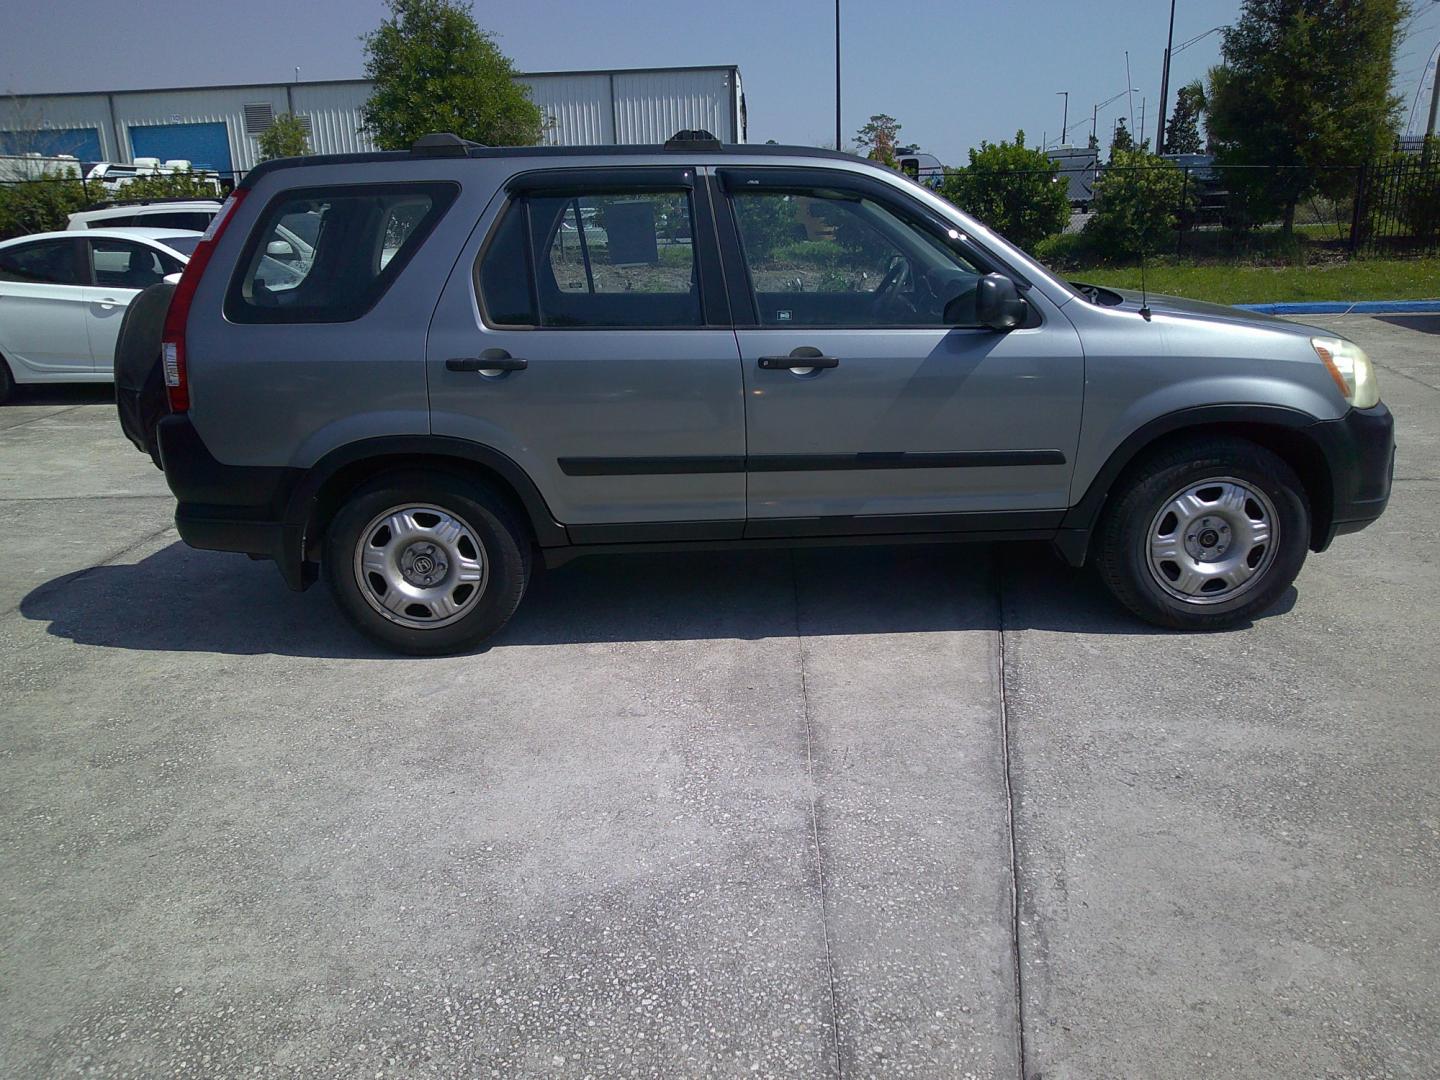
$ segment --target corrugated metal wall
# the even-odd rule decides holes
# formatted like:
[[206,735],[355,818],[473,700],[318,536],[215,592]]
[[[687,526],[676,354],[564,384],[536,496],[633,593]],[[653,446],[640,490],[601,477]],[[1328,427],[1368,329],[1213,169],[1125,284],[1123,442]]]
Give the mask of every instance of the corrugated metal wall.
[[557,74],[537,76],[521,76],[516,80],[530,88],[532,101],[539,106],[549,121],[543,140],[547,145],[602,145],[615,143],[613,108],[610,95],[611,76],[607,74]]
[[[361,129],[360,111],[371,86],[364,80],[345,81],[83,94],[0,98],[0,130],[15,131],[93,127],[99,130],[102,154],[110,161],[132,161],[131,129],[143,126],[224,122],[227,129],[233,166],[240,173],[255,167],[259,159],[257,137],[245,130],[244,106],[267,103],[275,115],[289,111],[311,118],[312,148],[317,153],[364,152],[375,148]],[[745,140],[737,120],[738,74],[732,67],[527,74],[519,77],[550,121],[543,141],[553,145],[589,145],[659,143],[682,129],[707,128],[723,141]]]
[[361,107],[370,94],[370,84],[367,80],[354,82],[297,84],[291,90],[296,115],[309,115],[312,127],[312,145],[317,152],[328,153],[370,152],[376,149],[373,140],[361,131]]
[[663,142],[679,130],[704,128],[726,142],[736,141],[731,125],[732,79],[728,69],[697,71],[617,73],[614,77],[616,120],[616,142],[622,144]]

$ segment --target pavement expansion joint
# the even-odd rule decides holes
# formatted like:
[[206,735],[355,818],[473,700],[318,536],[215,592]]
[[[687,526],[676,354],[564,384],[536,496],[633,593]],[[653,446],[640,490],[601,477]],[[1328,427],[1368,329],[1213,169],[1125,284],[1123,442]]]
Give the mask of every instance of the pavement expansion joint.
[[801,625],[801,607],[797,564],[792,550],[789,554],[795,617],[795,633],[806,745],[806,763],[809,782],[809,804],[817,883],[825,956],[830,1008],[830,1029],[836,1077],[843,1077],[844,1071],[839,1028],[838,998],[824,862],[820,836],[817,794],[818,784],[815,767],[814,741],[807,681],[805,648]]

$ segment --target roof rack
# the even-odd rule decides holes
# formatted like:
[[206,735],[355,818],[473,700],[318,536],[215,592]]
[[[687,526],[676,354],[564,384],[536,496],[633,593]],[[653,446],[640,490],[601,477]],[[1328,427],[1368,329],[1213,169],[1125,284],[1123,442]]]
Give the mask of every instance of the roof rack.
[[219,196],[189,195],[187,196],[163,196],[132,198],[116,198],[103,200],[90,204],[83,209],[87,211],[127,206],[138,206],[175,203],[212,202],[218,205],[222,200]]
[[700,129],[684,129],[677,132],[664,143],[664,149],[693,151],[698,150],[720,150],[722,145],[719,139],[708,130]]
[[416,139],[410,148],[413,153],[428,156],[447,156],[466,157],[470,150],[483,148],[484,144],[463,139],[452,133],[444,132],[442,133],[428,133]]

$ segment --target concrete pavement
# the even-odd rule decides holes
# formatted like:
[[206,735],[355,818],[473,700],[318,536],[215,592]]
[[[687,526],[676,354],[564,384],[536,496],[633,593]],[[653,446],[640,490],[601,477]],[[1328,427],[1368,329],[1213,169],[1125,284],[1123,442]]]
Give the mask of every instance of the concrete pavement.
[[1019,1076],[1038,1077],[1429,1076],[1440,1053],[1436,672],[1439,577],[1429,538],[1440,524],[1440,320],[1321,319],[1369,347],[1402,433],[1396,494],[1383,521],[1312,559],[1279,611],[1229,635],[1151,633],[1120,612],[1092,579],[1027,546],[828,550],[587,559],[542,576],[496,647],[470,658],[392,659],[351,634],[321,588],[290,595],[270,566],[178,545],[161,476],[120,437],[110,407],[62,394],[0,411],[0,540],[11,555],[0,578],[0,867],[0,1069],[8,1076]]

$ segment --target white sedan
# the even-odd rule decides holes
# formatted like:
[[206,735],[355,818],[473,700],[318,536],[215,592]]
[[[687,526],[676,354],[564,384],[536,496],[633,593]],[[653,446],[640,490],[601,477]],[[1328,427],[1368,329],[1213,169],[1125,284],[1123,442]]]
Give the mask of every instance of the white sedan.
[[202,236],[201,232],[156,228],[122,228],[35,234],[0,243],[0,402],[9,397],[15,384],[95,382],[112,382],[115,343],[126,308],[138,291],[179,273]]

